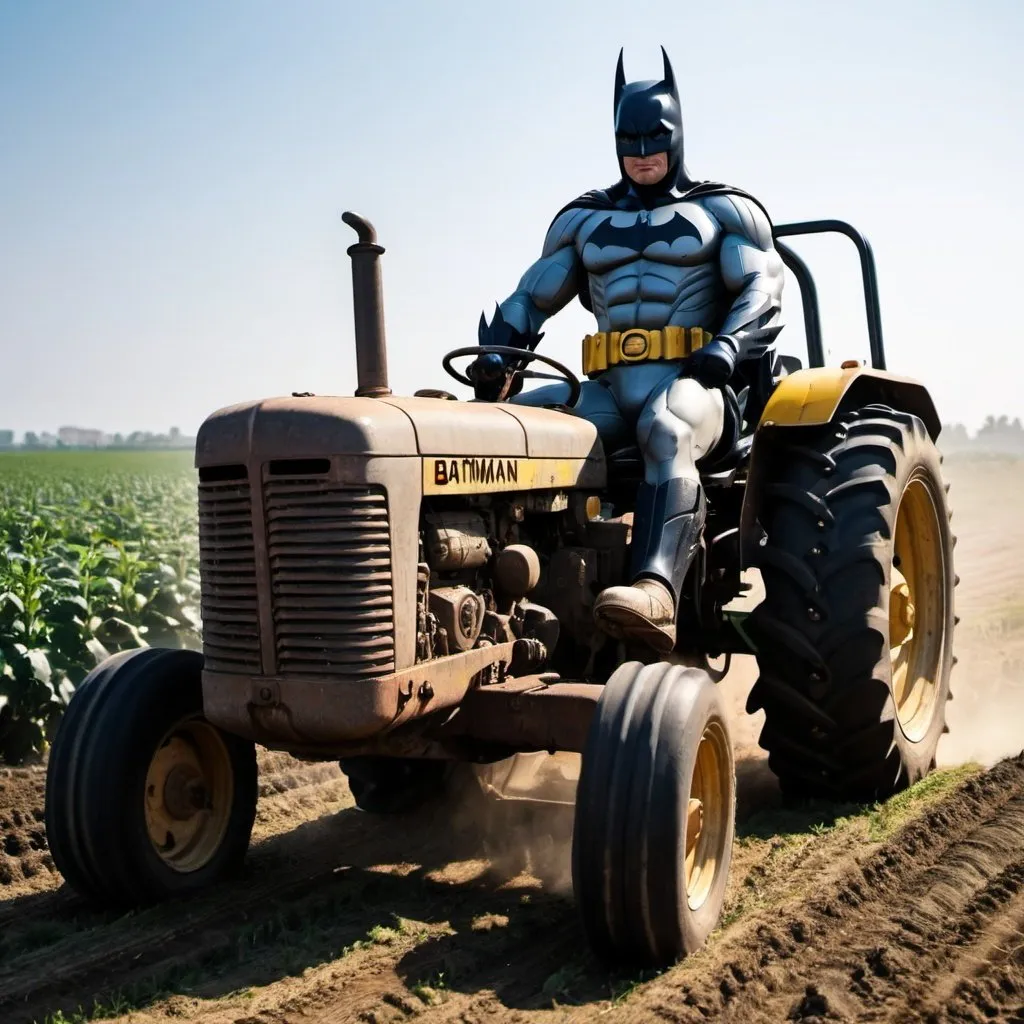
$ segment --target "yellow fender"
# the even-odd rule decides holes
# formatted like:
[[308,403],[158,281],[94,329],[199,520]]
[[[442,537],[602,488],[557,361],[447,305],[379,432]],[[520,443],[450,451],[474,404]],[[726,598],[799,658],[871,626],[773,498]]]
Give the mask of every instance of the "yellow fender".
[[941,423],[928,390],[918,381],[848,362],[840,367],[813,368],[796,371],[782,379],[773,392],[759,420],[752,449],[744,495],[740,531],[743,567],[756,564],[757,538],[753,528],[758,515],[764,486],[770,482],[773,448],[781,433],[803,427],[821,426],[829,423],[842,411],[872,404],[881,404],[918,416],[934,442],[940,433]]
[[920,416],[934,442],[942,427],[930,395],[919,381],[856,364],[799,370],[783,378],[775,389],[763,412],[758,425],[758,433],[764,428],[773,427],[823,425],[830,422],[840,409],[879,403]]

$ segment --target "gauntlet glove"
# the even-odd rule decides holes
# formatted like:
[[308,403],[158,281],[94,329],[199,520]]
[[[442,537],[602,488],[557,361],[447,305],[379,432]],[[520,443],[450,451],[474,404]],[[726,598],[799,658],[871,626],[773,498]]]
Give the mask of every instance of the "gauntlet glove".
[[692,353],[687,362],[687,368],[690,375],[707,388],[723,387],[731,377],[735,366],[735,353],[726,341],[716,338],[705,346]]

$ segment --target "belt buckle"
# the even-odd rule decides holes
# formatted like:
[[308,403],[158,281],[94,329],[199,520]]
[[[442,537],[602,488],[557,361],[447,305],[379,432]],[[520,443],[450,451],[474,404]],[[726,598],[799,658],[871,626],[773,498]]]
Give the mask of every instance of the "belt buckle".
[[625,362],[638,362],[643,360],[647,357],[651,347],[649,331],[636,328],[622,332],[619,339],[618,348],[621,359]]

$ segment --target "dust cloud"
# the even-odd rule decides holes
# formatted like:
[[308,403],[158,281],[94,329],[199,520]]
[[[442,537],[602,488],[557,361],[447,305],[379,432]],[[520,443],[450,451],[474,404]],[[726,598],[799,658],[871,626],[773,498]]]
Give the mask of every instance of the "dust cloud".
[[958,540],[954,553],[955,569],[961,580],[956,592],[956,610],[961,620],[956,631],[953,649],[958,661],[951,678],[952,701],[946,706],[949,732],[940,742],[937,761],[941,767],[973,761],[989,767],[1002,758],[1024,751],[1024,518],[1020,512],[1024,495],[1024,461],[1004,456],[959,455],[947,458],[944,467],[953,512],[952,527]]
[[493,765],[467,765],[450,795],[447,824],[458,837],[459,857],[487,859],[490,874],[506,881],[526,874],[537,880],[548,893],[572,896],[571,858],[575,792],[580,762],[579,754],[560,753],[553,756],[539,753],[517,756]]
[[[956,591],[956,614],[961,618],[954,637],[954,653],[958,660],[951,679],[952,700],[947,706],[948,734],[941,739],[937,753],[938,766],[947,767],[973,761],[989,767],[1003,758],[1024,751],[1024,459],[974,453],[946,457],[943,469],[953,511],[952,526],[957,542],[954,552],[954,569],[961,579]],[[744,704],[757,675],[754,658],[738,657],[723,682],[732,716],[732,730],[738,764],[758,784],[757,791],[739,792],[740,804],[774,800],[776,795],[755,766],[763,754],[757,743],[764,714],[746,715]],[[748,576],[753,590],[733,607],[750,609],[763,598],[763,589],[755,571]]]

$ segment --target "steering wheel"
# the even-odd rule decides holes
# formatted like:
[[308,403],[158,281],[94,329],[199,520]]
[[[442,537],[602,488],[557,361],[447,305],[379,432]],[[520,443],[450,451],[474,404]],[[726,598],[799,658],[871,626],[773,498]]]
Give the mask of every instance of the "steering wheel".
[[487,345],[465,347],[450,351],[443,357],[442,366],[449,375],[460,383],[473,388],[474,382],[451,365],[453,359],[469,355],[478,356],[490,353],[515,356],[521,364],[539,360],[558,371],[558,375],[528,370],[519,370],[515,371],[524,379],[537,379],[562,381],[568,384],[570,391],[568,400],[565,404],[570,408],[576,407],[581,394],[581,383],[578,377],[564,365],[544,355],[533,351],[512,346]]

